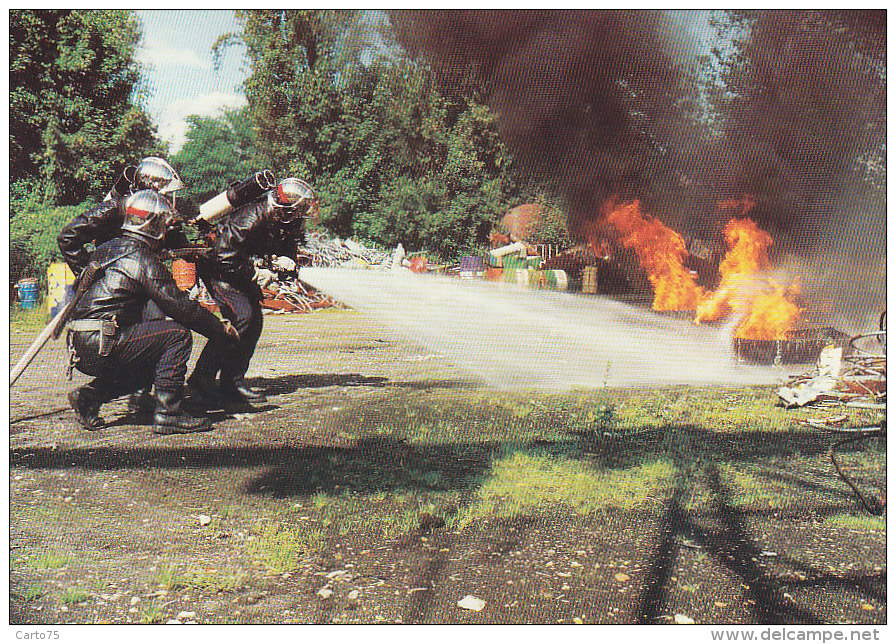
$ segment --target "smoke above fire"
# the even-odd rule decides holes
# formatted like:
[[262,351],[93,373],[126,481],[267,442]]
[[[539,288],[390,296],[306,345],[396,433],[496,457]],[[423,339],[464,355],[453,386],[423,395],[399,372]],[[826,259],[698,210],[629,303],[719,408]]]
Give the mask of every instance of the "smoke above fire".
[[667,12],[627,11],[404,11],[390,14],[400,42],[410,53],[426,55],[445,89],[462,95],[475,86],[497,115],[500,132],[520,167],[556,182],[568,205],[570,232],[584,239],[599,224],[608,199],[640,200],[657,219],[689,238],[699,237],[719,252],[725,252],[725,227],[732,216],[717,204],[749,195],[756,200],[750,217],[775,240],[774,264],[792,266],[802,278],[802,295],[820,323],[838,324],[848,331],[865,330],[885,306],[885,201],[869,198],[864,181],[882,155],[886,126],[886,24],[884,12],[763,12],[751,25],[745,53],[750,64],[727,70],[734,94],[731,108],[714,121],[711,136],[697,135],[682,105],[695,97],[693,79],[684,63],[693,63],[694,44]]
[[557,179],[567,195],[573,219],[586,218],[609,196],[637,183],[644,163],[652,154],[652,143],[641,125],[645,118],[661,124],[675,97],[678,74],[663,36],[662,14],[651,12],[582,11],[517,11],[396,12],[392,17],[401,42],[413,53],[425,52],[448,91],[463,91],[475,83],[486,91],[488,102],[498,115],[501,134],[524,169]]

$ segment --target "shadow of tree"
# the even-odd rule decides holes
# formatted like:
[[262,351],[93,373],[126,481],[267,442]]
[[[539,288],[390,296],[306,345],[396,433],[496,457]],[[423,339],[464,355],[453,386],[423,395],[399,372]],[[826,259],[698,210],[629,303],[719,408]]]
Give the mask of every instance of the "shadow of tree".
[[418,490],[466,489],[475,484],[488,468],[500,446],[494,443],[442,444],[411,445],[391,437],[370,436],[359,440],[350,447],[285,446],[209,447],[200,448],[152,446],[128,448],[94,447],[80,449],[26,448],[10,450],[10,466],[34,469],[58,469],[81,468],[101,470],[136,468],[172,469],[215,468],[264,470],[245,484],[244,492],[254,495],[268,495],[279,498],[342,491],[375,492],[399,489]]
[[374,387],[379,388],[390,387],[420,390],[436,388],[447,389],[474,389],[480,385],[474,381],[462,379],[425,379],[417,381],[396,381],[380,376],[366,376],[359,374],[304,374],[280,376],[271,378],[259,377],[248,379],[248,383],[262,391],[267,395],[282,395],[292,393],[300,389],[308,389],[332,387]]
[[[680,552],[682,536],[693,541],[741,581],[752,604],[753,623],[819,624],[823,621],[814,605],[807,608],[788,597],[787,591],[800,586],[824,591],[844,588],[880,603],[886,600],[885,573],[840,575],[827,573],[800,562],[794,555],[783,552],[776,561],[804,574],[800,580],[773,573],[760,564],[763,551],[747,526],[748,518],[774,514],[779,518],[835,514],[852,508],[850,493],[833,478],[831,485],[786,471],[776,459],[786,459],[786,455],[816,456],[826,452],[831,440],[826,436],[761,432],[722,436],[710,429],[692,426],[674,426],[638,433],[571,433],[566,440],[494,441],[461,441],[414,443],[396,437],[367,433],[347,447],[281,446],[172,447],[165,445],[127,448],[95,447],[74,449],[22,448],[10,449],[10,466],[34,469],[215,468],[257,470],[242,487],[246,495],[287,498],[318,493],[464,490],[464,496],[473,495],[488,475],[496,458],[515,449],[582,459],[600,470],[629,468],[648,458],[669,457],[676,468],[671,493],[661,512],[658,542],[649,550],[646,582],[637,601],[634,620],[642,624],[657,623],[667,611],[669,586]],[[740,507],[719,463],[750,462],[761,475],[811,497],[813,503],[779,508]],[[434,537],[435,555],[422,560],[412,576],[417,587],[432,589],[409,598],[402,611],[407,622],[426,621],[433,610],[448,560],[443,551],[457,544],[444,530]],[[533,524],[530,517],[517,517],[511,522],[495,521],[486,552],[505,553],[517,547]],[[702,482],[708,492],[708,503],[699,510],[688,509],[693,486]],[[292,380],[283,386],[310,386],[323,380]],[[388,386],[377,378],[372,386]],[[762,459],[773,463],[762,470]]]
[[[695,541],[720,563],[741,579],[752,602],[755,623],[764,624],[791,623],[796,624],[818,624],[823,622],[816,612],[800,606],[785,594],[785,588],[798,585],[787,579],[771,574],[760,563],[762,551],[747,529],[744,518],[754,512],[733,508],[730,488],[724,484],[718,465],[707,452],[693,444],[694,437],[703,437],[704,431],[689,426],[674,432],[675,440],[666,442],[676,467],[676,483],[673,493],[666,503],[661,521],[661,538],[656,547],[650,563],[646,586],[639,601],[637,621],[644,624],[656,623],[665,612],[668,585],[680,550],[679,537],[686,537]],[[839,576],[826,574],[801,564],[792,558],[785,556],[779,560],[805,573],[807,578],[801,585],[824,589],[838,587],[850,589],[877,600],[885,596],[885,581],[881,575],[855,575]],[[699,479],[704,480],[711,494],[711,509],[702,513],[710,516],[720,529],[706,529],[695,514],[686,510],[684,501],[692,484]],[[787,477],[789,483],[815,493],[832,491],[796,477]],[[847,508],[834,505],[824,508],[828,512],[842,511]]]

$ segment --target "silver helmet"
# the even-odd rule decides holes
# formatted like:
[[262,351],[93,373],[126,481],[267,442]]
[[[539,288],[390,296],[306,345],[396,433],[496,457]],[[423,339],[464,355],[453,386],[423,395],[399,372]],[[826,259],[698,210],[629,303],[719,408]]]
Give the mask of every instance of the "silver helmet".
[[269,193],[268,200],[278,220],[282,223],[290,223],[298,217],[310,215],[317,198],[314,188],[308,183],[293,177],[282,179]]
[[169,224],[175,215],[169,202],[155,190],[141,190],[129,196],[124,202],[124,221],[121,227],[122,231],[129,232],[142,237],[155,244],[160,243],[164,237]]
[[136,168],[134,182],[136,190],[149,189],[158,191],[161,195],[169,195],[184,187],[178,175],[168,162],[158,157],[147,157],[142,160]]

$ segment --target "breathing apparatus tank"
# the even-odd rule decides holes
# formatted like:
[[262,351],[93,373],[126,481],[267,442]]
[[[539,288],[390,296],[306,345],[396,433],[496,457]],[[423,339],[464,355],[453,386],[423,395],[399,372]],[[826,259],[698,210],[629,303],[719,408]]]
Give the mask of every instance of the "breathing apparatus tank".
[[250,204],[278,184],[272,170],[266,169],[251,175],[242,181],[233,183],[225,190],[199,206],[199,214],[197,218],[208,223],[212,223],[235,209]]

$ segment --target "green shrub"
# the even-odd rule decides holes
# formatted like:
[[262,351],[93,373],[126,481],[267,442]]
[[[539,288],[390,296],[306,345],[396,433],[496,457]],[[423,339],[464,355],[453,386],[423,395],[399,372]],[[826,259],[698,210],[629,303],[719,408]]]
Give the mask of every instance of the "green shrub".
[[91,206],[91,203],[74,206],[34,206],[15,211],[12,215],[10,223],[10,246],[11,250],[10,263],[11,278],[16,275],[16,281],[24,277],[37,277],[41,290],[45,291],[47,286],[47,269],[50,264],[61,260],[61,256],[56,240],[59,233],[70,220]]

